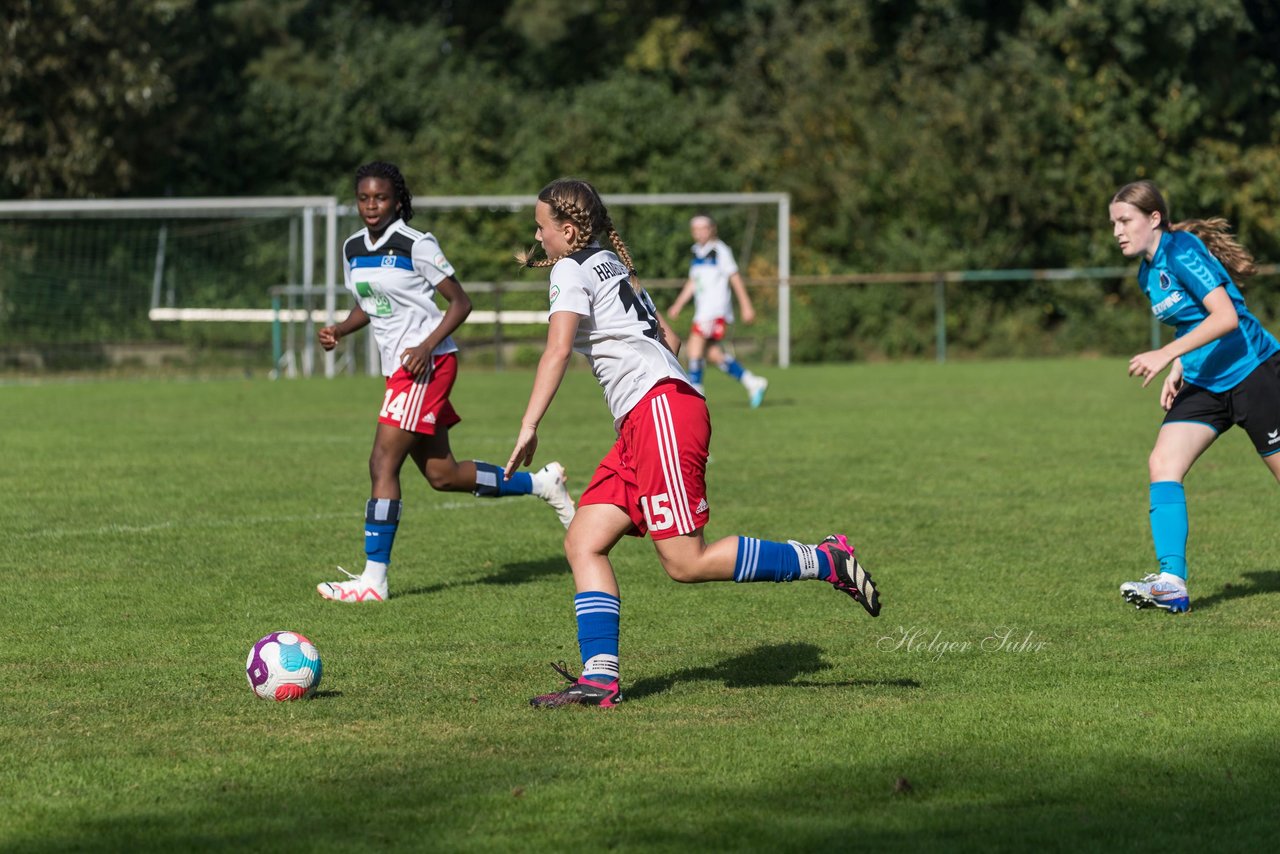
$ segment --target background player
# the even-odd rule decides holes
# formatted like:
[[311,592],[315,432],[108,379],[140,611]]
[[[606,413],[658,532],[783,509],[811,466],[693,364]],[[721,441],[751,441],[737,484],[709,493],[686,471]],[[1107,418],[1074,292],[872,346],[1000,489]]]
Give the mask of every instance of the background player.
[[738,300],[743,322],[749,324],[754,321],[755,312],[731,250],[717,235],[717,226],[710,216],[698,215],[690,220],[691,233],[695,241],[689,278],[667,314],[673,321],[692,297],[695,305],[694,318],[688,342],[688,376],[696,390],[703,392],[704,356],[726,373],[741,382],[748,393],[752,408],[758,407],[763,401],[769,383],[765,378],[755,375],[740,365],[732,354],[727,352],[722,343],[728,327],[734,320],[731,287]]
[[[472,491],[476,496],[495,497],[533,493],[550,503],[566,527],[574,516],[573,503],[565,488],[563,467],[554,461],[537,473],[504,479],[499,466],[479,461],[456,462],[449,444],[449,428],[461,420],[448,399],[457,373],[456,346],[450,336],[470,313],[471,304],[434,236],[409,227],[413,199],[397,166],[377,161],[358,168],[355,180],[357,207],[366,226],[346,240],[343,249],[345,282],[358,303],[343,322],[318,330],[323,349],[332,350],[343,337],[371,323],[387,383],[369,464],[372,486],[366,509],[365,536],[366,566],[358,577],[340,569],[350,580],[318,584],[317,590],[324,598],[345,602],[379,602],[388,598],[387,570],[401,511],[400,469],[409,455],[435,491]],[[433,299],[438,292],[449,306],[443,315]]]
[[1232,423],[1243,426],[1268,468],[1280,480],[1280,343],[1253,317],[1233,279],[1243,279],[1257,272],[1250,254],[1231,236],[1226,219],[1192,220],[1170,224],[1166,203],[1154,182],[1140,181],[1123,186],[1108,206],[1113,232],[1125,257],[1142,257],[1138,278],[1157,318],[1176,329],[1176,339],[1159,349],[1133,356],[1128,373],[1142,378],[1144,387],[1167,366],[1173,365],[1163,384],[1160,400],[1167,412],[1150,456],[1150,523],[1160,572],[1121,585],[1122,596],[1140,606],[1151,605],[1177,613],[1188,610],[1186,547],[1188,523],[1183,480],[1193,463]]
[[[679,342],[636,282],[632,259],[593,186],[583,181],[563,178],[544,187],[535,206],[536,238],[546,252],[546,260],[520,259],[530,266],[551,266],[549,332],[520,431],[506,468],[506,475],[531,462],[538,444],[537,428],[558,389],[574,349],[585,354],[609,404],[618,438],[579,500],[579,509],[565,537],[566,554],[573,572],[582,674],[576,681],[560,667],[569,687],[531,699],[533,706],[591,705],[612,706],[621,700],[618,659],[620,596],[608,554],[624,535],[652,536],[661,564],[671,578],[679,582],[825,580],[860,602],[873,617],[881,610],[876,588],[844,535],[831,535],[816,546],[731,536],[707,545],[702,531],[709,517],[704,475],[711,430],[705,399],[692,388],[674,356]],[[617,253],[602,248],[597,241],[607,236]]]

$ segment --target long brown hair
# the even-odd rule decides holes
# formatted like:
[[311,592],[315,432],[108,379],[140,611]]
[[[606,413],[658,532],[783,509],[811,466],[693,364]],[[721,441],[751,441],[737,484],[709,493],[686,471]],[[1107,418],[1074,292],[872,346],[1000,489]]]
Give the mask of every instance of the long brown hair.
[[1224,266],[1235,280],[1239,281],[1258,273],[1252,254],[1232,235],[1230,223],[1224,218],[1192,219],[1170,223],[1167,204],[1155,183],[1147,179],[1123,185],[1114,196],[1111,202],[1131,204],[1146,215],[1160,213],[1160,228],[1172,231],[1187,231],[1195,234]]
[[[566,254],[573,254],[601,237],[608,237],[616,253],[628,270],[632,287],[639,290],[639,282],[634,263],[628,248],[618,233],[599,194],[591,184],[579,179],[563,178],[550,182],[538,194],[538,200],[548,205],[556,222],[572,222],[576,227],[578,235]],[[535,259],[533,249],[516,254],[517,261],[528,267],[552,267],[560,258]]]

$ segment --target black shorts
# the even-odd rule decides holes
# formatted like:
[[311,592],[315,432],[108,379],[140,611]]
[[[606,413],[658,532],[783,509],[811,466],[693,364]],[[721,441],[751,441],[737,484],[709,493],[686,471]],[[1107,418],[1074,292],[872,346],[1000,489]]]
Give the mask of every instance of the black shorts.
[[1220,434],[1235,424],[1241,425],[1249,435],[1260,455],[1267,456],[1280,452],[1280,353],[1276,353],[1260,365],[1236,386],[1225,392],[1216,392],[1187,383],[1176,397],[1163,423],[1190,422],[1205,424]]

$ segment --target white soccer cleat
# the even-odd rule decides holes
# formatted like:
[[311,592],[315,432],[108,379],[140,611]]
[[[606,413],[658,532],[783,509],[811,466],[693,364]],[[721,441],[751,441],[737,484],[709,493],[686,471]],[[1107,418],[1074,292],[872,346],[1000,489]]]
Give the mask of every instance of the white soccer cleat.
[[349,603],[384,602],[388,597],[388,586],[385,578],[378,583],[367,580],[362,576],[351,574],[340,566],[336,568],[350,580],[338,582],[324,582],[317,585],[317,592],[325,599]]
[[1120,587],[1120,592],[1125,599],[1139,608],[1154,606],[1175,613],[1184,613],[1189,610],[1189,598],[1185,581],[1173,575],[1164,573],[1153,573],[1146,576],[1140,581],[1125,582]]
[[566,477],[564,467],[558,462],[551,462],[531,475],[534,495],[546,501],[556,512],[564,527],[568,528],[576,512],[574,502],[567,490],[565,483]]

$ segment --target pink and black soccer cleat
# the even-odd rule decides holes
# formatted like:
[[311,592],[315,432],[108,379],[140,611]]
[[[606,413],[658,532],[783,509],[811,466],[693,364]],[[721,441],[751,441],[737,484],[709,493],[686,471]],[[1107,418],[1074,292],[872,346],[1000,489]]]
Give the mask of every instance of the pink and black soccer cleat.
[[846,593],[861,604],[873,618],[880,614],[881,608],[877,589],[870,575],[856,558],[853,547],[844,535],[833,534],[824,539],[816,548],[827,554],[832,568],[831,575],[826,578],[836,589]]
[[607,708],[615,706],[623,701],[619,682],[615,680],[608,683],[602,683],[581,677],[575,679],[568,671],[566,666],[562,663],[550,665],[570,684],[563,689],[531,698],[529,703],[536,708],[552,708],[570,705],[580,705],[595,706]]

